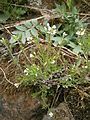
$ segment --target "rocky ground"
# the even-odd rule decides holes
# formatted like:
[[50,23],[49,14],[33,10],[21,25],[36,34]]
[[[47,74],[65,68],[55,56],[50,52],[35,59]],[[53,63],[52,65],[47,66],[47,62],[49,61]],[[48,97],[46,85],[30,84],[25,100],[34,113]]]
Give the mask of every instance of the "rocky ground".
[[[66,96],[61,102],[60,100],[57,107],[51,109],[51,111],[53,114],[50,118],[49,111],[47,114],[47,110],[42,109],[40,103],[40,101],[31,97],[31,92],[29,88],[28,87],[22,88],[23,87],[18,88],[18,89],[13,86],[9,84],[6,83],[8,82],[2,83],[3,79],[4,81],[4,77],[1,70],[0,73],[0,111],[0,120],[90,120],[90,97],[83,96],[82,92],[86,94],[87,92],[90,96],[90,89],[89,85],[86,85],[80,86],[79,90],[82,90],[78,92],[78,90],[70,89],[70,90]],[[45,8],[51,9],[53,6],[54,8],[54,0],[43,0],[45,1],[39,0],[33,0],[31,1],[29,0],[30,3],[29,4],[35,7],[35,6],[43,8]],[[15,76],[15,70],[13,69],[18,69],[14,67],[13,65],[10,67],[5,71],[8,77],[14,80]],[[83,3],[86,6],[82,7],[82,9],[81,11],[85,13],[86,13],[86,8],[88,8],[88,14],[90,14],[90,10],[87,4]],[[4,60],[2,63],[0,60],[0,67],[6,68],[8,65],[8,63]],[[58,1],[60,0],[56,0]]]

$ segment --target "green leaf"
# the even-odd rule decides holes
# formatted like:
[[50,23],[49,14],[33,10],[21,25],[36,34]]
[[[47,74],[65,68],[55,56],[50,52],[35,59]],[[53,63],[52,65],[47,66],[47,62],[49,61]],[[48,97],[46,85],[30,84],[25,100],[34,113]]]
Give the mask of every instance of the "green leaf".
[[38,21],[33,19],[32,21],[31,21],[34,26],[36,26],[38,23]]
[[25,33],[27,41],[28,39],[29,41],[29,39],[31,36],[30,31],[28,29]]
[[27,22],[24,24],[27,28],[31,28],[32,26],[31,22]]
[[71,48],[75,48],[76,46],[77,45],[72,42],[71,42],[67,45],[71,47]]
[[76,54],[80,53],[84,53],[83,52],[81,48],[81,46],[76,46],[73,50],[73,52],[77,53]]
[[38,37],[38,31],[34,28],[31,29],[31,33],[34,37]]
[[16,30],[12,32],[12,34],[17,35],[22,34],[22,31],[20,31]]
[[24,45],[26,41],[25,32],[23,32],[21,37],[21,41]]
[[62,38],[60,37],[53,37],[52,39],[55,43],[60,44],[62,43]]
[[8,41],[12,44],[13,44],[17,42],[19,38],[18,36],[14,35],[12,35],[10,40]]
[[67,5],[69,9],[71,9],[73,5],[73,0],[67,0]]
[[43,26],[41,25],[37,25],[36,28],[43,33],[45,33],[45,30]]
[[16,26],[16,29],[22,31],[26,31],[28,29],[22,25],[20,26]]
[[8,21],[9,16],[3,13],[0,13],[0,23],[5,23],[6,21],[7,19]]
[[21,15],[25,14],[26,12],[27,11],[21,8],[17,8],[16,6],[15,10],[16,14],[20,16]]

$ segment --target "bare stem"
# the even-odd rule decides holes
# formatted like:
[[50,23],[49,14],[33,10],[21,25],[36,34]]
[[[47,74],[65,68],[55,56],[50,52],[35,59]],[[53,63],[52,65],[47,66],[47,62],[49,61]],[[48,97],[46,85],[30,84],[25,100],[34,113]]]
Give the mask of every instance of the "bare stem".
[[[14,83],[13,83],[9,80],[8,80],[4,71],[0,66],[0,69],[3,73],[5,80],[12,85],[14,85]],[[2,83],[1,81],[0,85]]]

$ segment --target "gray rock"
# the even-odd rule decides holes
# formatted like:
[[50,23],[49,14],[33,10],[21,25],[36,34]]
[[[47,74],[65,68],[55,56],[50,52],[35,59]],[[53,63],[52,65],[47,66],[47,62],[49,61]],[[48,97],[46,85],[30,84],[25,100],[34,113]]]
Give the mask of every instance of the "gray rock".
[[[69,108],[67,104],[63,102],[62,104],[61,102],[57,108],[52,108],[50,113],[49,111],[47,114],[47,115],[44,116],[43,120],[74,120],[72,113],[71,113]],[[50,116],[50,114],[51,114],[51,115]]]

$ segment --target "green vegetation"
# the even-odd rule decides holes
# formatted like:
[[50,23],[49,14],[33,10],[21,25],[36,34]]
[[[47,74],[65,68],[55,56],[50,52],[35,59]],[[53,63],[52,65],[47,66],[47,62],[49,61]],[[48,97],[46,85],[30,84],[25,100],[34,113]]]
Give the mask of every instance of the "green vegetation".
[[12,0],[3,0],[5,1],[1,0],[0,1],[0,23],[5,23],[10,20],[15,21],[15,20],[19,20],[24,18],[25,14],[27,14],[28,9],[23,7],[18,6],[21,4],[23,5],[29,1],[23,0],[16,0],[15,2]]
[[[71,5],[70,0],[67,5],[69,6],[68,12],[64,3],[61,7],[59,4],[55,10],[56,14],[59,15],[59,19],[60,23],[56,23],[55,25],[50,23],[48,20],[43,22],[42,24],[36,20],[35,19],[18,26],[16,26],[16,30],[14,30],[11,34],[11,38],[8,42],[8,40],[4,38],[1,39],[1,43],[6,47],[9,54],[11,58],[15,65],[19,67],[21,72],[20,76],[17,76],[18,80],[18,84],[16,83],[14,84],[18,89],[19,85],[25,86],[29,86],[33,89],[35,88],[36,89],[32,91],[34,97],[36,97],[40,98],[41,102],[42,103],[44,107],[49,107],[52,101],[48,101],[49,97],[54,98],[55,94],[55,91],[59,89],[62,85],[63,88],[75,87],[81,84],[88,83],[90,82],[89,80],[90,64],[90,35],[86,33],[86,25],[83,20],[79,19],[79,14],[76,8],[72,8]],[[12,10],[12,6],[7,7],[8,3],[4,8],[4,9],[3,13],[5,22],[8,18],[5,19],[5,15],[9,17],[11,19],[17,19],[21,18],[22,15],[26,13],[27,10],[20,8],[14,7]],[[24,65],[23,67],[19,62],[20,58],[19,59],[20,55],[19,53],[16,57],[14,54],[12,49],[16,47],[17,44],[19,48],[19,52],[23,53],[23,55],[26,61]],[[32,42],[34,45],[26,50],[25,49],[28,45],[28,48]],[[23,1],[19,1],[20,3]]]

